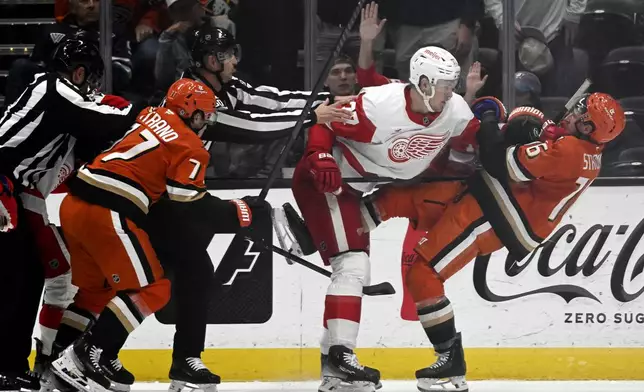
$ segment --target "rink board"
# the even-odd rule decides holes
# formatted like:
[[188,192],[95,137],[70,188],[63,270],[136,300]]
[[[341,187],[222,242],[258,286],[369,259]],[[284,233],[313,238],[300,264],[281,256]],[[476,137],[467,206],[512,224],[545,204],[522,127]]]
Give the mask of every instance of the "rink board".
[[[453,305],[458,329],[462,332],[470,377],[474,379],[584,380],[601,379],[644,379],[640,364],[644,362],[644,240],[644,187],[591,187],[569,213],[545,247],[536,251],[533,257],[517,262],[507,259],[505,250],[475,261],[447,282],[445,290]],[[252,245],[239,258],[232,284],[215,288],[225,294],[236,285],[261,280],[263,288],[268,280],[271,299],[261,313],[257,311],[257,294],[252,290],[237,298],[226,298],[226,303],[211,310],[213,323],[208,328],[204,361],[227,380],[305,380],[319,377],[319,340],[327,278],[297,265],[289,265],[279,256],[273,255],[271,276],[258,276],[262,263]],[[407,222],[398,218],[384,224],[372,233],[372,283],[390,281],[398,293],[385,297],[365,297],[359,342],[361,362],[380,368],[384,377],[392,379],[410,379],[414,370],[434,362],[434,357],[421,326],[413,318],[413,304],[403,301],[404,292],[401,275],[401,257]],[[121,355],[123,361],[139,380],[165,380],[169,369],[174,326],[161,323],[151,316],[130,338]],[[209,249],[215,268],[221,272],[223,256],[234,238],[223,235],[215,237]],[[270,192],[268,199],[274,207],[293,200],[289,190],[277,189]],[[223,198],[232,198],[260,192],[244,190],[212,192]],[[312,255],[308,260],[321,264],[318,255]],[[51,210],[56,211],[57,200],[52,200]]]

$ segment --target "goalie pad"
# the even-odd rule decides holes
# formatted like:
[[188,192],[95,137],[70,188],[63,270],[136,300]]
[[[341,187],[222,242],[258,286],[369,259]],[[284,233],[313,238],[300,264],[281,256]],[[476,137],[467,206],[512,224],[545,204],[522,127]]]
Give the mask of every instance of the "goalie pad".
[[[311,255],[317,251],[310,233],[304,221],[290,203],[286,203],[280,208],[274,208],[272,211],[272,222],[281,248],[300,257]],[[287,259],[288,264],[293,264],[293,262]]]

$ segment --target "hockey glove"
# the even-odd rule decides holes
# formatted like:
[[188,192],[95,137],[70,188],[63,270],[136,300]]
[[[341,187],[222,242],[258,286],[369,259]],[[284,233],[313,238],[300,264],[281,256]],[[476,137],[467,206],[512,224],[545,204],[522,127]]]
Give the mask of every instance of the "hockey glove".
[[342,179],[339,167],[338,167],[336,162],[331,153],[320,151],[313,151],[308,155],[307,160],[310,172],[313,178],[315,188],[318,192],[325,193],[333,193],[337,195],[341,193],[342,187]]
[[100,103],[106,105],[119,109],[123,109],[127,108],[130,104],[130,101],[129,101],[122,97],[114,95],[105,95],[102,99]]
[[547,120],[542,127],[542,131],[540,139],[543,141],[551,140],[553,141],[563,136],[567,135],[567,131],[562,127],[558,126],[551,120]]
[[504,139],[507,145],[519,145],[526,144],[540,140],[544,118],[544,114],[537,109],[530,107],[520,107],[513,110],[508,117],[508,121],[504,129]]
[[18,208],[16,200],[13,194],[13,184],[9,178],[3,175],[0,175],[0,232],[7,232],[17,227],[18,221],[18,216],[17,212]]
[[252,221],[252,213],[251,209],[246,202],[240,199],[233,199],[228,202],[234,204],[237,210],[237,215],[239,222],[240,227],[247,227],[251,225]]
[[477,119],[482,120],[485,115],[493,114],[496,119],[499,123],[505,122],[507,112],[502,102],[496,98],[491,96],[487,96],[476,99],[472,104],[471,109],[474,115]]

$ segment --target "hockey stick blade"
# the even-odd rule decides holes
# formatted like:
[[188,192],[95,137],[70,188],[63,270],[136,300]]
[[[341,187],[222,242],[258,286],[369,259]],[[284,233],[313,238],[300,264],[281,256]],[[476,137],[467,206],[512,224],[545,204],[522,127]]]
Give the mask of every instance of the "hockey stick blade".
[[385,282],[374,285],[368,286],[363,286],[363,294],[365,295],[372,296],[391,295],[396,293],[394,287],[388,282]]
[[[280,248],[273,245],[270,249],[262,243],[262,247],[267,250],[270,250],[301,265],[319,273],[330,278],[332,276],[331,272],[325,269],[307,261]],[[383,282],[375,285],[363,286],[363,294],[369,296],[378,296],[395,294],[396,292],[390,282]]]
[[[247,240],[252,241],[266,251],[271,251],[301,265],[329,278],[333,274],[329,271],[302,258],[276,246],[275,245],[269,246],[264,242],[263,238],[257,238],[251,235],[250,230],[246,236]],[[375,285],[363,287],[363,294],[370,296],[378,296],[395,294],[396,292],[390,282],[384,282]]]
[[292,148],[301,132],[305,121],[317,96],[322,89],[327,75],[332,67],[333,60],[338,57],[344,45],[348,38],[350,32],[356,22],[359,18],[362,10],[367,0],[359,0],[357,5],[350,19],[339,37],[332,55],[328,58],[322,71],[319,76],[310,96],[307,100],[288,140],[281,150],[277,160],[267,180],[258,197],[261,200],[265,200],[269,190],[281,171],[285,163],[288,153]]

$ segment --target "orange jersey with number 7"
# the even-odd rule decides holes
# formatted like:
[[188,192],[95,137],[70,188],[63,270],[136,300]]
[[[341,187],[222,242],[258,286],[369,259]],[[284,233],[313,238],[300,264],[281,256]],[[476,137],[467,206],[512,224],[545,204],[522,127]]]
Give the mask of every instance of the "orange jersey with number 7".
[[538,246],[555,228],[566,212],[598,175],[600,170],[603,146],[572,136],[565,136],[558,139],[510,147],[506,151],[506,162],[509,181],[501,182],[484,171],[474,175],[469,187],[498,236],[511,253],[524,255]]
[[73,191],[94,203],[125,214],[135,222],[147,215],[149,207],[166,193],[171,200],[185,202],[198,200],[206,194],[205,171],[209,161],[209,153],[205,150],[202,142],[196,133],[188,127],[180,117],[170,109],[164,108],[150,107],[143,110],[139,115],[136,122],[124,137],[88,164],[79,169]]

